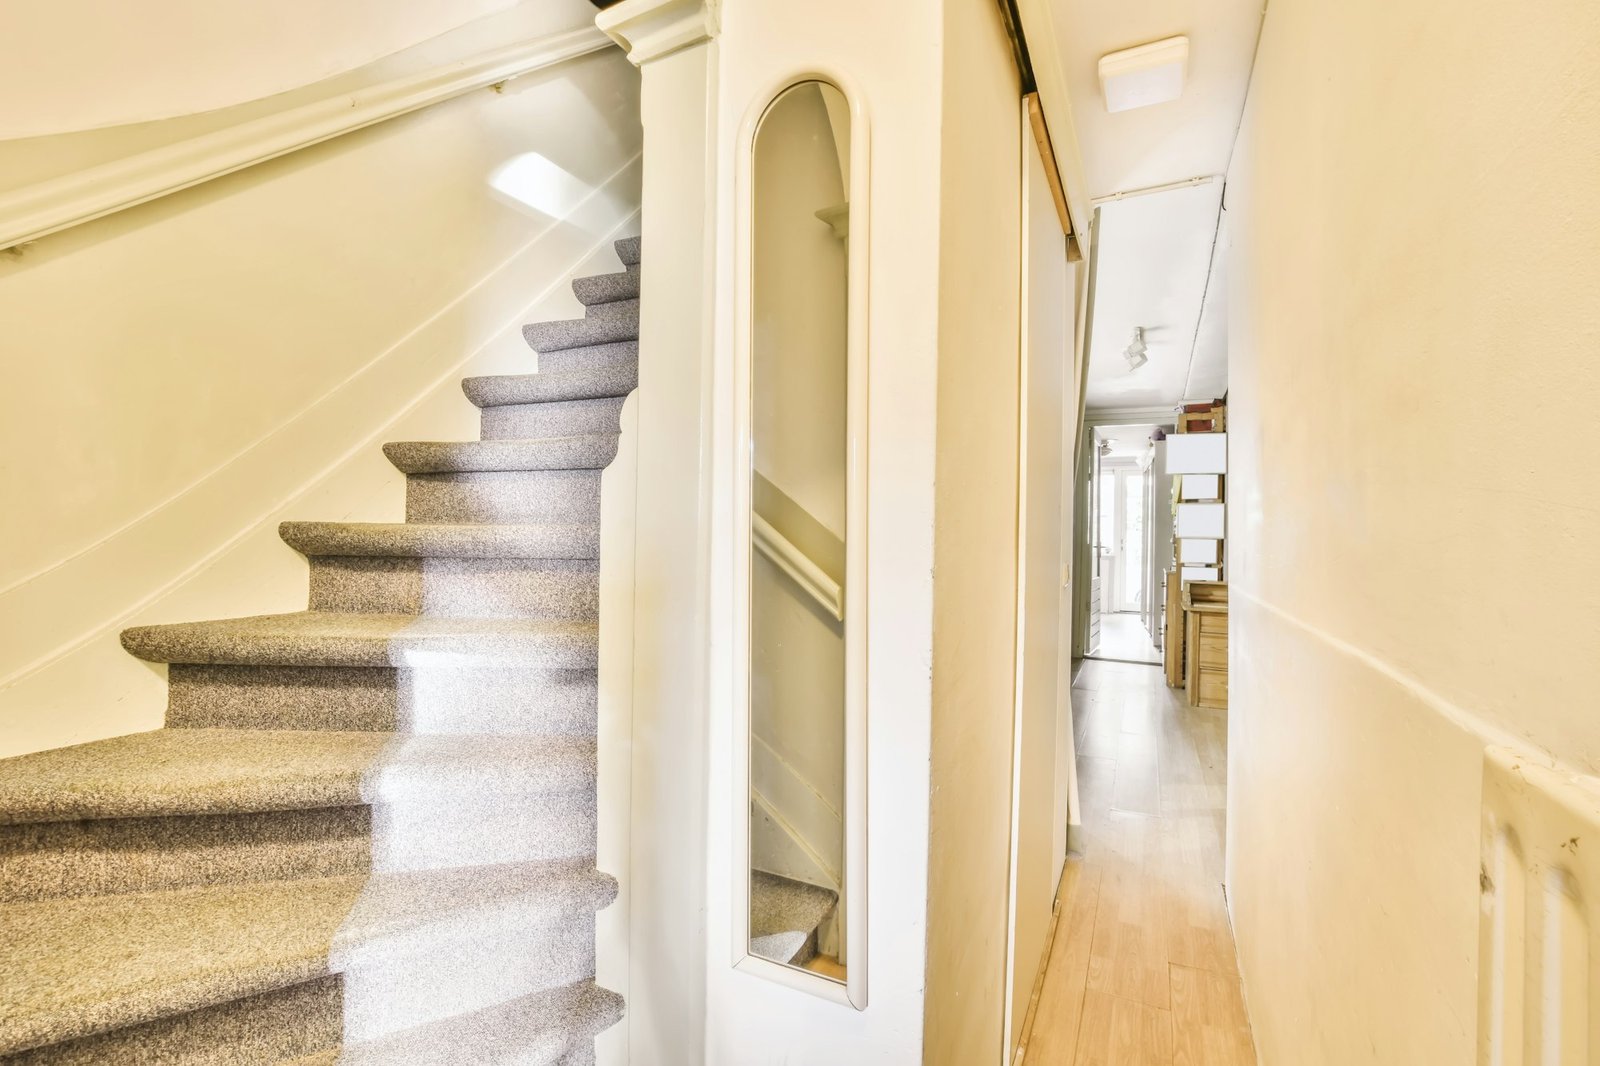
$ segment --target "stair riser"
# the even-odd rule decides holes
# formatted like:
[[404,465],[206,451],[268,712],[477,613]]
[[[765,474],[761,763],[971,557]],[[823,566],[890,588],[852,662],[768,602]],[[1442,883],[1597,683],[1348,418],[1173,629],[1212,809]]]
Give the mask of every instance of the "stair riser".
[[407,479],[407,521],[419,522],[519,522],[560,521],[575,524],[599,522],[600,470],[409,475]]
[[232,666],[172,664],[168,669],[169,691],[167,725],[178,728],[233,728],[391,731],[402,727],[406,671],[376,668]]
[[638,363],[638,342],[633,341],[538,353],[537,368],[539,372],[557,372],[594,369]]
[[8,1066],[167,1066],[172,1064],[279,1063],[325,1052],[331,1054],[339,1044],[345,1022],[340,978],[330,976],[220,1005],[65,1043],[38,1048],[6,1059]]
[[519,617],[556,621],[596,622],[598,615],[598,564],[587,560],[505,560],[324,557],[311,559],[310,606],[313,610],[352,612],[428,614],[470,617]]
[[593,671],[478,669],[415,669],[175,665],[169,668],[170,699],[167,724],[178,727],[402,731],[411,733],[594,736],[597,726],[597,684]]
[[637,298],[602,302],[586,305],[584,317],[626,320],[633,324],[636,337],[640,311],[640,304]]
[[596,433],[619,433],[621,413],[626,397],[508,405],[485,408],[482,412],[480,433],[483,439],[522,439]]
[[497,908],[498,912],[482,912],[477,926],[454,923],[410,931],[402,939],[365,949],[354,959],[335,952],[333,964],[344,976],[345,1040],[351,1042],[374,1040],[456,1015],[466,1015],[521,996],[539,993],[576,981],[593,979],[595,968],[595,915],[591,913],[531,921],[511,908]]
[[365,806],[251,814],[35,823],[0,827],[0,904],[50,898],[142,892],[206,885],[359,874],[370,866],[370,812]]
[[455,796],[446,804],[439,796],[420,793],[410,803],[392,799],[373,807],[373,868],[384,871],[422,870],[493,863],[593,858],[596,850],[596,802],[592,786],[588,791],[516,796]]

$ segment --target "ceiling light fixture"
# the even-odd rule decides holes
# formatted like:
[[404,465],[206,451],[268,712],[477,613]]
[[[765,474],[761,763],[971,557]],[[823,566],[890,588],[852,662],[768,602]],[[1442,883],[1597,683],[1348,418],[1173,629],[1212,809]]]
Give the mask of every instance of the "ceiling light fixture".
[[1183,92],[1189,48],[1187,36],[1176,36],[1105,55],[1098,61],[1098,72],[1106,109],[1113,113],[1176,100]]
[[1133,330],[1131,341],[1122,353],[1129,365],[1130,371],[1136,370],[1148,362],[1147,347],[1144,341],[1142,327],[1135,326]]

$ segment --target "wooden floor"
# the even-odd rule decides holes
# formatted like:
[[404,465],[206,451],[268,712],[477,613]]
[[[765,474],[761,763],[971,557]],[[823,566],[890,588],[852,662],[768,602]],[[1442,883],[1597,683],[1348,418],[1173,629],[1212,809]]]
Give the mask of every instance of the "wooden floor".
[[1102,615],[1099,642],[1091,652],[1094,658],[1149,663],[1160,663],[1163,659],[1144,627],[1141,616],[1131,613],[1107,613]]
[[1226,712],[1188,708],[1181,690],[1169,690],[1157,667],[1085,660],[1072,691],[1084,827],[1082,855],[1070,857],[1061,892],[1055,938],[1017,1062],[1035,1066],[1256,1066],[1222,886],[1226,761]]

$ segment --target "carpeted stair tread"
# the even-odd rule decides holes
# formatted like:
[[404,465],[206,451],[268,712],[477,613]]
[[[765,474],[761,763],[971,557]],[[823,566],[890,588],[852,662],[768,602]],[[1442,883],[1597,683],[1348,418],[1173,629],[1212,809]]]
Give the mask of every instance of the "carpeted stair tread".
[[339,975],[328,975],[265,992],[64,1042],[45,1045],[3,1059],[10,1066],[218,1066],[248,1061],[252,1066],[287,1063],[337,1049],[343,1030],[341,981]]
[[618,445],[618,434],[598,433],[527,440],[485,440],[462,442],[394,442],[383,445],[385,454],[398,469],[407,474],[603,469],[614,458]]
[[131,654],[151,662],[248,665],[381,667],[505,665],[569,669],[594,669],[597,662],[597,629],[593,623],[556,622],[515,618],[473,618],[404,614],[363,614],[350,612],[310,611],[132,628],[122,633],[122,643]]
[[629,266],[637,266],[641,263],[642,239],[639,235],[614,241],[614,248],[622,263]]
[[518,375],[469,377],[463,380],[462,387],[469,400],[479,408],[577,400],[625,397],[637,387],[638,367],[632,363],[593,369]]
[[361,892],[366,876],[355,875],[314,880],[271,882],[114,897],[81,897],[10,905],[0,909],[0,990],[0,1055],[174,1015],[316,978],[328,972],[328,946]]
[[488,796],[566,790],[593,784],[596,742],[589,736],[426,735],[324,730],[164,729],[17,757],[0,780],[0,824],[333,808],[375,803],[422,788],[441,793],[477,791]]
[[400,1032],[382,1040],[343,1046],[335,1058],[303,1060],[294,1066],[336,1062],[344,1066],[391,1066],[396,1063],[435,1063],[442,1064],[517,1063],[521,1066],[561,1066],[571,1054],[624,1016],[622,996],[584,980]]
[[204,729],[160,729],[17,757],[8,761],[0,778],[0,824],[181,814],[188,815],[324,808],[361,804],[361,778],[389,737],[373,732]]
[[0,941],[10,949],[0,960],[0,1053],[71,1039],[214,1005],[341,971],[413,931],[436,925],[492,923],[495,908],[511,904],[553,916],[596,912],[615,899],[615,879],[570,861],[263,882],[121,896],[59,899],[0,906]]
[[490,864],[413,872],[375,874],[368,880],[360,899],[334,939],[332,968],[337,971],[358,960],[365,950],[421,927],[475,914],[509,903],[519,903],[544,916],[556,916],[598,912],[614,900],[619,886],[614,878],[596,870],[591,861],[560,860],[547,862]]
[[753,937],[788,931],[810,932],[816,929],[834,909],[837,903],[837,894],[831,890],[761,871],[752,871],[750,932]]
[[579,301],[586,306],[623,300],[638,299],[640,295],[640,274],[636,271],[625,271],[618,273],[605,274],[573,279],[572,290]]
[[606,315],[579,319],[559,320],[528,324],[523,327],[523,338],[534,351],[544,353],[628,341],[637,341],[639,334],[637,315]]
[[279,534],[287,544],[309,557],[335,556],[457,559],[596,559],[599,551],[599,528],[593,524],[498,524],[287,522],[280,524]]

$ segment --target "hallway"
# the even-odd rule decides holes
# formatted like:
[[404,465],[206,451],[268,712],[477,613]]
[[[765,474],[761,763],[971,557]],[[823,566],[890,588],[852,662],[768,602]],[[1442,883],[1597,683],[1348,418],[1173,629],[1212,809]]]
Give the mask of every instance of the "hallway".
[[1100,640],[1091,655],[1096,659],[1140,663],[1160,664],[1161,656],[1144,627],[1139,615],[1132,613],[1108,613],[1102,616]]
[[1031,1028],[1019,1062],[1039,1066],[1254,1066],[1255,1060],[1237,972],[1236,956],[1221,884],[1226,790],[1226,712],[1190,708],[1154,667],[1092,660],[1083,662],[1074,680],[1073,697],[1083,818],[1082,854],[1069,857],[1061,892],[1057,929]]

